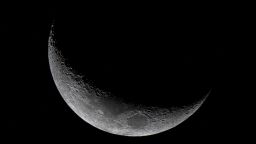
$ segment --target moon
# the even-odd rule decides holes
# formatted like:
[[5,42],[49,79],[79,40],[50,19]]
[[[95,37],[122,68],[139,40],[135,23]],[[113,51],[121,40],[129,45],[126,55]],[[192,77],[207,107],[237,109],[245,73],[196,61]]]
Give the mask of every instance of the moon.
[[53,23],[50,32],[48,42],[48,57],[50,69],[54,82],[60,94],[71,109],[81,118],[86,122],[95,127],[106,132],[118,135],[135,137],[142,136],[147,136],[157,134],[171,129],[180,124],[196,112],[208,96],[210,91],[203,97],[199,100],[188,105],[177,107],[172,106],[168,107],[164,107],[130,103],[118,98],[112,94],[96,87],[92,85],[87,81],[85,76],[79,73],[69,65],[68,61],[63,54],[57,43],[55,32]]

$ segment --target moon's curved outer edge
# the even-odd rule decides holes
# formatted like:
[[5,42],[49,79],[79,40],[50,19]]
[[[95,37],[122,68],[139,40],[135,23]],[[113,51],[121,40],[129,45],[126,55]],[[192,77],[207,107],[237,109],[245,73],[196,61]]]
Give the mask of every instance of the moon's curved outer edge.
[[[82,76],[75,73],[68,65],[57,46],[54,31],[54,23],[51,28],[50,34],[48,42],[48,54],[50,70],[56,86],[61,95],[65,101],[74,112],[81,118],[88,123],[95,127],[107,132],[119,135],[132,136],[142,136],[151,135],[165,131],[174,127],[180,124],[194,113],[203,103],[210,92],[201,100],[189,106],[184,106],[184,108],[173,108],[173,110],[155,107],[150,107],[136,106],[136,108],[124,103],[120,103],[121,107],[126,107],[125,111],[117,115],[114,115],[108,112],[107,107],[104,106],[104,101],[108,99],[108,95],[101,91],[97,92],[88,84],[82,80]],[[135,115],[139,115],[145,117],[147,120],[147,124],[143,128],[139,129],[135,129],[130,126],[127,121]]]

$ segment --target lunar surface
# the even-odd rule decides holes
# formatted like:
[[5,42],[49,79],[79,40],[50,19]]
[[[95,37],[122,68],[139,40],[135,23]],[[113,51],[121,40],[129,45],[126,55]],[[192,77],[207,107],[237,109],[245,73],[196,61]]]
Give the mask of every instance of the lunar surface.
[[118,135],[129,136],[146,136],[155,134],[166,131],[180,124],[189,117],[202,105],[209,93],[201,99],[189,105],[181,107],[171,107],[167,108],[152,106],[128,103],[117,98],[113,95],[89,84],[84,78],[85,76],[76,72],[69,64],[58,45],[58,41],[55,35],[54,24],[51,29],[48,44],[48,56],[51,73],[56,86],[64,100],[75,113],[86,122],[95,127],[106,132]]

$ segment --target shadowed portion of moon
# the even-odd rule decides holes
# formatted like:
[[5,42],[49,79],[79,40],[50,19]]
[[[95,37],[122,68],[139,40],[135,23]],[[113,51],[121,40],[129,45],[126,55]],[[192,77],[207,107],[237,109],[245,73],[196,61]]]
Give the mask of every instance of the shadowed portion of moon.
[[[130,67],[128,62],[125,62],[121,65],[126,65],[127,67],[114,70],[114,74],[108,75],[104,74],[105,70],[99,74],[95,71],[102,69],[93,70],[99,75],[95,75],[90,74],[91,69],[102,66],[102,65],[89,64],[95,59],[97,59],[97,54],[88,50],[85,55],[96,55],[92,57],[88,56],[91,61],[84,61],[84,67],[89,72],[78,73],[76,66],[71,65],[60,48],[58,42],[54,28],[56,26],[52,25],[52,27],[49,38],[48,49],[48,53],[50,69],[55,83],[62,97],[74,112],[85,121],[95,127],[104,131],[118,135],[133,136],[143,136],[156,134],[172,128],[176,126],[185,120],[195,112],[201,105],[209,94],[209,91],[202,97],[186,104],[174,106],[172,103],[167,107],[168,102],[161,106],[160,103],[165,100],[159,100],[158,96],[170,94],[166,91],[167,87],[162,85],[154,80],[153,76],[147,77],[150,75],[143,76],[146,71],[145,71],[138,75],[131,77],[127,74],[134,75],[130,73],[140,73],[139,71],[134,70],[134,65]],[[98,79],[103,78],[104,82],[99,85],[95,81],[93,82],[91,77]],[[165,89],[164,92],[151,91],[157,88]],[[139,97],[142,95],[148,95],[148,100],[152,102],[147,103],[147,99]],[[148,84],[141,87],[141,82],[147,80]],[[123,71],[126,71],[125,75],[119,74]],[[115,83],[107,83],[107,81],[112,81]],[[142,62],[139,66],[144,66]],[[115,74],[119,78],[114,78]],[[103,87],[108,85],[112,87]],[[155,97],[151,98],[154,93]],[[153,99],[156,100],[154,105]],[[125,95],[122,97],[118,97],[121,95]],[[113,62],[114,60],[106,62]]]

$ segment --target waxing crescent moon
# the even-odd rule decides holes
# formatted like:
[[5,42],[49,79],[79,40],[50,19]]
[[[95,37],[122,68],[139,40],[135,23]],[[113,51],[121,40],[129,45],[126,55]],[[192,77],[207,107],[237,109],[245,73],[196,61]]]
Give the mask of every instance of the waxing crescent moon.
[[112,95],[96,88],[93,88],[87,81],[83,80],[83,76],[76,73],[68,63],[57,44],[54,28],[52,24],[48,42],[48,54],[50,70],[56,86],[62,97],[69,106],[78,116],[91,125],[106,132],[118,135],[129,136],[144,136],[153,135],[173,128],[181,123],[195,113],[209,95],[210,91],[201,99],[189,105],[181,107],[161,108],[163,107],[137,105],[129,104],[124,101],[115,99]]

